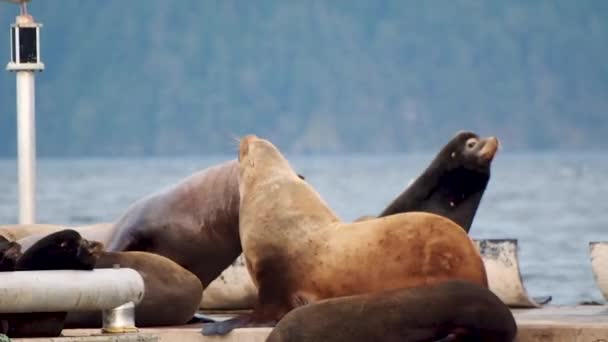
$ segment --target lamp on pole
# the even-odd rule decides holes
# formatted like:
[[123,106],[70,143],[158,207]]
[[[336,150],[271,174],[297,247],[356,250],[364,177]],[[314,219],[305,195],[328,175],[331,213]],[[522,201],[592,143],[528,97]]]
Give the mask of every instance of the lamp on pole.
[[16,18],[15,23],[11,24],[10,35],[11,48],[10,61],[7,65],[7,70],[16,73],[16,94],[18,141],[19,218],[19,224],[28,224],[35,223],[35,196],[36,162],[35,115],[35,72],[45,70],[40,57],[40,30],[41,24],[35,22],[34,18],[27,12],[27,0],[3,0],[20,5],[20,13]]

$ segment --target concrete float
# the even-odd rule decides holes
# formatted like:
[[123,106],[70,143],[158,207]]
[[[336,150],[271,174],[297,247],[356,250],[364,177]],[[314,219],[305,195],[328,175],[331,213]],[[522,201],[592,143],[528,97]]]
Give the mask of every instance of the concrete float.
[[527,293],[522,280],[519,264],[517,239],[481,239],[479,240],[474,240],[485,264],[490,290],[494,293],[509,307],[520,308],[537,308],[549,302],[553,298],[550,296],[531,298]]
[[246,267],[243,254],[240,254],[237,259],[204,289],[200,308],[204,310],[233,310],[250,309],[254,307],[257,297],[257,289],[252,280]]
[[[551,296],[532,298],[528,295],[523,283],[520,271],[518,255],[518,244],[516,239],[482,239],[474,241],[483,259],[488,275],[489,287],[507,306],[521,308],[537,308],[551,300]],[[228,268],[204,290],[200,308],[204,310],[234,310],[249,309],[254,306],[256,298],[256,288],[251,279],[245,265],[242,253],[232,265]],[[608,269],[607,267],[606,283],[608,287]]]
[[[158,335],[147,333],[110,334],[103,334],[98,331],[88,331],[68,330],[61,337],[43,338],[16,338],[9,340],[12,342],[157,342],[161,340]],[[180,340],[171,340],[175,342]]]
[[[518,334],[515,342],[599,342],[608,341],[608,306],[545,306],[541,308],[527,309],[512,309],[518,326]],[[268,328],[245,328],[237,329],[224,336],[202,336],[201,331],[201,323],[182,326],[140,328],[140,336],[147,336],[153,341],[211,342],[215,341],[230,342],[264,342],[272,329]],[[118,335],[111,337],[99,335],[99,329],[75,329],[73,330],[65,330],[64,337],[60,339],[16,339],[12,341],[51,341],[55,342],[106,341],[143,341],[139,339],[128,339],[137,335]],[[211,316],[215,318],[224,319],[232,317],[228,315]],[[85,340],[84,336],[98,339]],[[124,337],[125,339],[108,339]]]
[[604,241],[593,241],[589,243],[591,265],[595,281],[602,294],[604,299],[608,300],[608,242]]

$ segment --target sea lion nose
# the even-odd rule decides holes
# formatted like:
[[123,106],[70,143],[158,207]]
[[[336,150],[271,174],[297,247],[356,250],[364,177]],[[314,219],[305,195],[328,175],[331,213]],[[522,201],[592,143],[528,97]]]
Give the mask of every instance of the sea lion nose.
[[499,140],[495,137],[490,137],[486,139],[485,138],[485,142],[482,148],[479,153],[479,156],[485,160],[488,161],[492,160],[495,154],[498,149],[500,144]]
[[250,134],[251,135],[247,135],[241,139],[241,141],[239,145],[239,161],[246,155],[248,154],[249,150],[249,144],[253,141],[257,139],[257,136]]

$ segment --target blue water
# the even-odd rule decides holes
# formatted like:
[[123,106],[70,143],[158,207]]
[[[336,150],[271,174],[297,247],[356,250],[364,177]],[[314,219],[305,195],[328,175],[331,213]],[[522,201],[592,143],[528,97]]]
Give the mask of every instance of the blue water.
[[[608,169],[608,156],[597,154],[516,154],[500,153],[492,166],[492,176],[471,230],[473,238],[519,238],[521,268],[527,290],[533,296],[552,295],[554,304],[574,304],[583,300],[603,300],[594,282],[589,261],[588,241],[608,240],[608,184],[605,180]],[[216,156],[206,158],[154,159],[38,159],[37,218],[40,223],[78,225],[114,220],[135,200],[153,191],[173,183],[198,170],[225,160],[232,156]],[[321,194],[338,215],[345,220],[351,220],[366,214],[376,214],[427,166],[434,155],[433,154],[397,155],[322,156],[316,157],[288,156],[294,166]],[[15,160],[0,160],[0,223],[17,223],[17,168]]]

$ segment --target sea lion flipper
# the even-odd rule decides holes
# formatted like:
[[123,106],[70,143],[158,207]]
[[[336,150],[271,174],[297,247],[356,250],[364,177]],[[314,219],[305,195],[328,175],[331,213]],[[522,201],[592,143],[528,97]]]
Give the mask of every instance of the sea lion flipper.
[[204,323],[214,323],[218,321],[214,319],[207,315],[198,313],[195,313],[190,321],[187,322],[187,324]]
[[533,297],[532,299],[537,303],[541,305],[543,305],[547,304],[552,300],[552,296],[548,295],[549,296],[543,296]]
[[233,330],[238,328],[253,327],[273,327],[277,324],[277,320],[259,321],[254,320],[250,314],[246,314],[229,319],[224,321],[209,323],[204,324],[201,332],[203,336],[223,335],[227,334]]
[[251,321],[251,315],[248,314],[235,317],[227,320],[211,323],[204,324],[201,331],[204,336],[223,335],[227,334],[234,329],[244,327],[248,325]]

